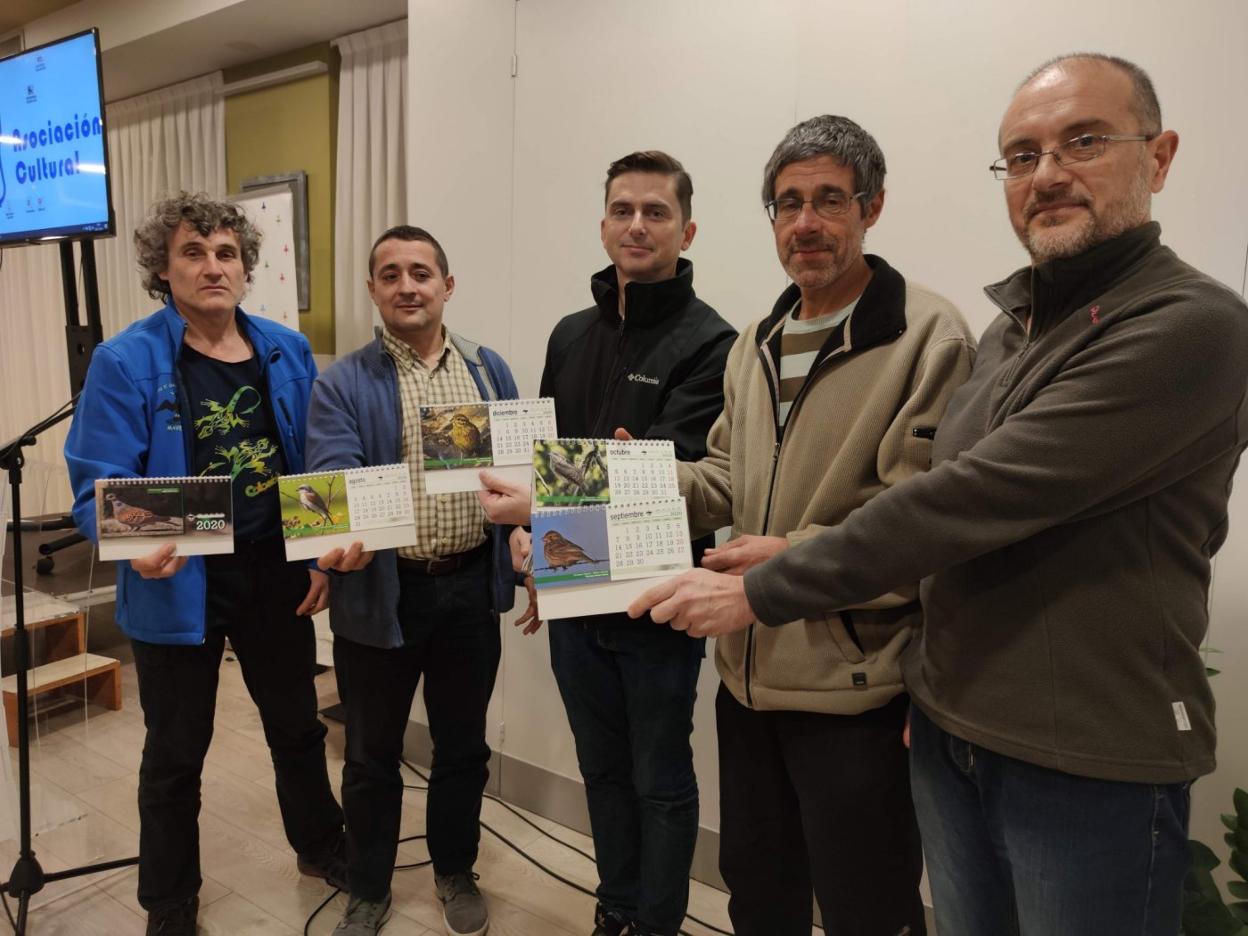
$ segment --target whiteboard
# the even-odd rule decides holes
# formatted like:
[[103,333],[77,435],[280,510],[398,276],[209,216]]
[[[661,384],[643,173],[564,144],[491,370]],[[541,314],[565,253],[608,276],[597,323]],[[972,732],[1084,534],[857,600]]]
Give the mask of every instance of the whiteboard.
[[268,318],[295,330],[299,330],[292,192],[283,185],[228,196],[241,208],[261,231],[262,239],[259,259],[253,273],[253,282],[242,302],[243,309],[249,314]]

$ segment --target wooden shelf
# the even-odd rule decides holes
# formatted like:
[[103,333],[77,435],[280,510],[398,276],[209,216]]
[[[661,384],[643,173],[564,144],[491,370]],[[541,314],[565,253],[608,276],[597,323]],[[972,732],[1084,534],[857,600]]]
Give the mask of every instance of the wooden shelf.
[[[63,690],[115,710],[121,708],[120,664],[116,659],[85,652],[85,615],[78,607],[47,595],[31,592],[26,594],[24,602],[25,627],[29,632],[40,631],[45,637],[42,650],[49,661],[28,670],[28,697]],[[10,745],[16,745],[18,734],[18,708],[17,675],[13,674],[0,679],[0,687],[8,730]],[[14,599],[10,596],[0,602],[0,640],[16,635]]]

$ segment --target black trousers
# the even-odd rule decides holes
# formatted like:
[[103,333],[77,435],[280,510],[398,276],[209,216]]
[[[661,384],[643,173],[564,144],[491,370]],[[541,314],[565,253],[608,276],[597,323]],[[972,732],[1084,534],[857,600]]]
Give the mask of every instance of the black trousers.
[[926,931],[919,887],[922,865],[920,839],[911,798],[907,754],[901,736],[909,700],[903,695],[882,708],[851,716],[784,711],[757,711],[746,708],[721,684],[716,702],[720,766],[721,822],[720,870],[730,890],[729,912],[736,936],[810,936],[812,921],[812,890],[819,903],[827,936],[924,936]]
[[381,649],[335,636],[334,654],[339,693],[346,712],[346,750],[342,789],[347,828],[350,895],[379,901],[389,892],[399,839],[403,786],[400,759],[413,698],[422,675],[434,752],[426,811],[427,846],[437,875],[471,870],[477,859],[482,796],[488,777],[489,747],[485,738],[486,716],[502,650],[498,619],[490,603],[490,559],[487,551],[455,573],[434,578],[400,569],[399,615],[405,642],[401,648]]
[[311,620],[293,613],[310,588],[306,565],[286,562],[281,539],[260,544],[239,545],[234,555],[208,557],[206,635],[201,646],[165,645],[132,640],[146,735],[139,776],[140,850],[138,899],[148,911],[180,902],[198,893],[201,886],[198,825],[202,766],[212,738],[220,661],[227,636],[239,662],[247,689],[258,708],[274,765],[278,801],[287,838],[295,852],[316,857],[333,846],[342,833],[343,815],[329,785],[324,752],[325,727],[318,719],[314,681],[315,637]]

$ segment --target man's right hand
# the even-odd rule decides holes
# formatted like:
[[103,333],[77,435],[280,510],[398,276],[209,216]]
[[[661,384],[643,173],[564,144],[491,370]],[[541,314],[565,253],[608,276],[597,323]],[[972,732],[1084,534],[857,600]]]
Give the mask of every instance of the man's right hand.
[[176,548],[175,544],[170,543],[144,556],[130,560],[131,568],[145,579],[159,579],[170,578],[184,567],[188,557],[176,555]]
[[489,470],[482,470],[479,474],[480,480],[486,489],[477,492],[484,511],[492,523],[505,525],[519,525],[528,524],[531,519],[531,489],[526,485],[516,484]]
[[516,527],[512,532],[509,540],[513,570],[518,573],[529,572],[530,568],[526,568],[528,558],[531,552],[531,534],[522,527]]
[[373,559],[374,551],[364,551],[362,543],[357,541],[345,550],[341,548],[332,550],[319,558],[317,564],[320,569],[324,571],[332,570],[342,573],[349,573],[366,567]]

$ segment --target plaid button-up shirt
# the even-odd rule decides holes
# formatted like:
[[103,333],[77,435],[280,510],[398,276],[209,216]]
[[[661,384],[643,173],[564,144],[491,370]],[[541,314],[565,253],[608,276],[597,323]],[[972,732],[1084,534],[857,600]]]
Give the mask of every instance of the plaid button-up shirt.
[[401,557],[433,559],[470,550],[485,541],[488,523],[475,491],[433,495],[425,494],[420,415],[420,405],[459,403],[479,400],[481,396],[462,356],[449,340],[443,327],[443,350],[432,368],[406,343],[383,329],[383,347],[396,363],[403,421],[401,455],[410,468],[415,521],[418,540],[416,545],[398,549]]

